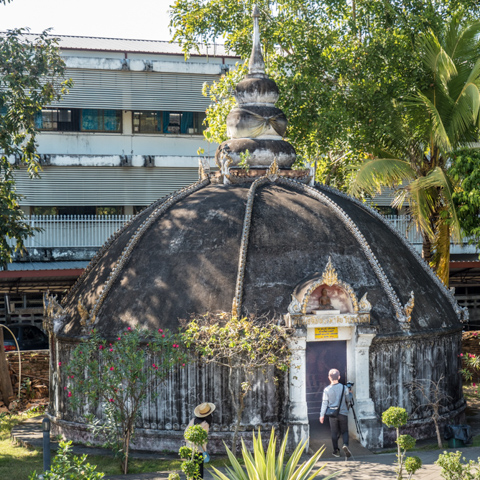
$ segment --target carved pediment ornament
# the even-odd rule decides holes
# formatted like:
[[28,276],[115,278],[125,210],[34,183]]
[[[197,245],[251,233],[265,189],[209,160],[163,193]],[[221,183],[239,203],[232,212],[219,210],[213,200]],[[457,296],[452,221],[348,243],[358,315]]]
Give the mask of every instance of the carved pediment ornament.
[[338,283],[338,277],[334,267],[333,266],[331,261],[331,257],[329,257],[325,270],[322,275],[322,283],[331,286]]
[[207,159],[203,158],[204,159],[199,159],[199,178],[200,180],[204,180],[208,178],[210,173],[210,166]]
[[324,285],[332,286],[337,284],[348,296],[352,303],[354,313],[357,314],[359,310],[358,302],[355,293],[350,285],[338,279],[338,276],[333,265],[330,257],[329,258],[325,270],[322,275],[318,280],[313,282],[305,293],[303,299],[301,299],[301,312],[304,316],[306,313],[308,302],[312,294],[319,286]]
[[302,306],[301,304],[296,297],[292,293],[292,301],[289,306],[288,308],[288,312],[292,315],[301,315],[302,313]]
[[359,311],[363,313],[368,313],[370,312],[372,307],[371,303],[367,300],[367,293],[365,293],[359,303]]
[[267,171],[266,175],[270,181],[274,182],[278,177],[279,173],[279,168],[276,157],[274,157],[273,161]]
[[415,292],[411,291],[409,299],[406,304],[402,308],[402,313],[397,315],[397,319],[398,319],[403,330],[408,331],[411,325],[411,316],[414,306],[414,293]]
[[237,318],[238,318],[238,307],[237,300],[238,299],[234,298],[232,304],[232,317]]
[[48,290],[43,296],[44,310],[44,319],[43,324],[46,331],[53,333],[54,322],[64,316],[65,310],[60,304],[57,300],[57,296],[52,295]]
[[414,306],[414,293],[415,292],[411,291],[409,300],[408,301],[405,305],[403,310],[404,310],[405,317],[408,324],[411,320],[411,314],[413,310]]

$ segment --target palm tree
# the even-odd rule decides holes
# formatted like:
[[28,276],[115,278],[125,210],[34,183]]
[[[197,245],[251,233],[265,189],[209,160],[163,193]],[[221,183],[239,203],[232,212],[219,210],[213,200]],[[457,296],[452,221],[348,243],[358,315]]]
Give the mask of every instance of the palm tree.
[[452,151],[463,144],[477,140],[480,124],[480,20],[466,25],[462,22],[461,15],[456,15],[446,26],[445,30],[437,35],[430,30],[418,40],[418,50],[426,72],[425,86],[395,108],[399,126],[397,137],[385,139],[384,143],[373,158],[364,163],[357,172],[350,188],[351,193],[358,195],[380,193],[382,186],[394,187],[395,194],[392,206],[400,208],[407,199],[410,213],[423,238],[423,255],[426,261],[433,265],[439,277],[448,285],[451,236],[456,241],[461,241],[461,229],[452,198],[455,185],[448,172]]

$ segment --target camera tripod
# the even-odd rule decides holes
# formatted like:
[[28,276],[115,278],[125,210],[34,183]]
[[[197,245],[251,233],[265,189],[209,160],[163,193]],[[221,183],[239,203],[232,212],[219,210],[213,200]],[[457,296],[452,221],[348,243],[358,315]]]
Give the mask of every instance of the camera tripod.
[[364,441],[364,439],[362,435],[361,430],[356,413],[354,407],[354,403],[353,396],[352,398],[348,403],[348,408],[352,410],[354,418],[354,420],[357,432],[362,442]]

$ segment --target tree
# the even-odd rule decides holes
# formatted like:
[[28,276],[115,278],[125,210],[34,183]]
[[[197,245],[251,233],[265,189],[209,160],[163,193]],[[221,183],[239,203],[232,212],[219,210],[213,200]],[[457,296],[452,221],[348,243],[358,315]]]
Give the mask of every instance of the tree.
[[393,204],[399,208],[407,198],[410,211],[423,237],[423,255],[426,261],[431,262],[442,281],[448,286],[451,235],[458,241],[462,240],[461,228],[453,198],[456,185],[448,170],[454,149],[478,138],[480,122],[479,110],[480,102],[480,21],[466,24],[461,14],[453,16],[451,20],[438,35],[431,30],[420,37],[420,55],[426,70],[425,87],[405,99],[400,128],[396,135],[384,140],[385,151],[361,166],[350,190],[356,194],[364,193],[373,194],[381,190],[382,186],[397,187]]
[[455,151],[452,157],[452,164],[449,170],[449,175],[458,186],[456,190],[453,194],[453,199],[461,226],[464,233],[469,239],[469,243],[476,244],[480,249],[480,150],[466,148]]
[[[0,266],[6,267],[7,263],[12,261],[13,251],[24,251],[24,240],[35,233],[36,229],[31,228],[25,221],[25,217],[19,206],[20,197],[15,188],[14,170],[25,164],[31,177],[38,176],[40,167],[36,150],[36,132],[34,120],[42,107],[60,99],[67,89],[72,84],[70,80],[63,80],[65,65],[59,54],[57,39],[50,37],[47,30],[32,40],[25,35],[29,31],[24,29],[13,29],[0,36],[0,78],[2,85],[0,92],[0,230]],[[7,239],[14,239],[15,247],[10,246]]]
[[406,451],[414,448],[416,441],[414,438],[409,435],[400,435],[400,427],[407,423],[408,416],[405,409],[398,407],[391,407],[382,413],[382,422],[389,427],[393,427],[396,431],[397,455],[397,480],[403,480],[403,471],[404,467],[409,476],[408,479],[410,480],[417,469],[418,470],[423,465],[419,457],[406,457]]
[[422,398],[424,399],[424,403],[418,405],[416,409],[425,408],[431,412],[431,417],[434,423],[437,437],[437,444],[440,449],[443,447],[442,436],[441,436],[439,420],[441,419],[441,415],[440,410],[445,402],[451,399],[449,395],[445,393],[445,388],[444,384],[445,378],[443,373],[437,381],[430,379],[421,379],[411,383],[412,391],[420,393]]
[[183,461],[181,467],[182,470],[186,476],[187,480],[196,480],[200,478],[200,465],[204,460],[202,446],[207,442],[208,434],[200,425],[194,425],[187,428],[184,434],[185,441],[192,447],[184,446],[180,447],[179,454]]
[[264,318],[252,319],[240,318],[224,313],[221,314],[206,314],[199,318],[194,318],[186,325],[182,334],[186,347],[192,347],[192,352],[199,356],[200,361],[206,364],[214,364],[227,369],[228,377],[228,387],[233,409],[236,414],[235,428],[232,443],[232,451],[236,454],[238,434],[245,405],[244,400],[251,389],[255,380],[255,375],[270,369],[284,372],[289,369],[291,354],[286,341],[290,335],[290,330],[285,327],[277,325],[271,320]]
[[105,445],[114,449],[121,459],[122,473],[127,474],[130,444],[134,435],[135,423],[141,408],[147,400],[156,398],[159,394],[162,383],[167,379],[174,367],[183,367],[185,363],[185,355],[177,335],[161,329],[153,332],[137,328],[133,329],[129,328],[115,340],[101,338],[94,329],[88,339],[78,345],[73,352],[72,359],[65,369],[66,376],[64,389],[75,410],[89,402],[94,405],[102,404],[105,417],[103,422],[91,415],[87,415],[91,429],[95,435],[105,435]]
[[[398,117],[391,114],[398,106],[393,101],[412,93],[425,83],[424,69],[418,55],[417,37],[429,28],[436,32],[459,6],[463,6],[469,15],[476,15],[476,2],[472,0],[442,0],[438,1],[410,0],[368,0],[345,2],[334,0],[321,0],[317,2],[290,0],[277,1],[265,0],[238,2],[230,0],[178,0],[171,6],[171,26],[174,30],[174,38],[180,42],[186,53],[202,44],[215,41],[223,41],[227,48],[246,59],[251,53],[252,7],[255,2],[261,11],[260,27],[267,72],[278,84],[280,91],[278,106],[284,110],[289,121],[288,138],[297,150],[300,162],[317,163],[319,179],[345,190],[352,172],[347,166],[351,163],[356,164],[384,138],[393,136],[398,130]],[[209,131],[212,139],[219,127],[225,124],[226,109],[217,109],[216,121],[211,122],[215,115],[209,116]],[[231,94],[231,78],[225,77],[220,83],[226,83],[225,94]]]

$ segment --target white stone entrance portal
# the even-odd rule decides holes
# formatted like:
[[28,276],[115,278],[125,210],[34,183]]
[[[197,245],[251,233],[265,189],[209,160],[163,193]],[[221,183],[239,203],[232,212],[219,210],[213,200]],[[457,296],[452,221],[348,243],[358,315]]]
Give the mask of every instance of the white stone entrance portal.
[[293,354],[290,372],[290,382],[289,397],[290,403],[289,424],[296,442],[309,436],[308,411],[306,393],[306,354],[307,342],[346,341],[347,373],[347,380],[354,383],[354,408],[360,428],[361,436],[357,432],[353,414],[349,414],[349,427],[350,435],[357,439],[365,447],[375,447],[383,444],[382,427],[374,408],[374,403],[370,396],[369,349],[376,332],[376,328],[370,325],[370,314],[371,306],[365,294],[359,302],[355,293],[349,285],[339,280],[330,259],[324,273],[305,282],[295,289],[286,317],[287,323],[296,329],[290,345]]

